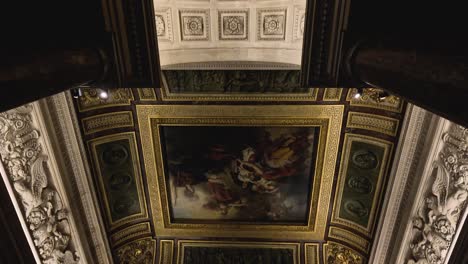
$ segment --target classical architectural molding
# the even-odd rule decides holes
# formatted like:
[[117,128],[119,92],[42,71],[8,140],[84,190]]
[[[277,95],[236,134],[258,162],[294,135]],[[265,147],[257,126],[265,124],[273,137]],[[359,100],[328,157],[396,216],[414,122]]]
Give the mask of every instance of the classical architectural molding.
[[79,228],[80,234],[85,242],[85,254],[90,257],[89,263],[113,263],[110,248],[101,214],[99,209],[99,205],[92,181],[91,172],[86,156],[86,152],[83,143],[71,96],[67,93],[62,93],[40,101],[40,108],[43,114],[44,121],[47,125],[54,150],[57,154],[59,167],[63,174],[68,176],[62,178],[66,187],[66,191],[74,201],[74,205],[71,209],[75,217],[80,223]]
[[417,171],[423,156],[424,148],[426,142],[432,140],[431,134],[434,126],[433,114],[413,105],[408,105],[405,119],[402,128],[399,142],[389,179],[389,181],[380,219],[376,234],[376,238],[371,252],[370,263],[389,263],[389,259],[392,255],[393,246],[399,226],[406,223],[403,219],[406,217],[404,208],[412,199],[410,190],[418,183]]
[[55,166],[56,161],[50,147],[43,143],[47,135],[40,119],[40,114],[37,108],[37,104],[30,104],[0,114],[0,152],[1,164],[7,177],[4,177],[5,183],[14,189],[14,195],[10,197],[17,201],[21,208],[17,215],[28,225],[30,236],[35,244],[32,248],[40,257],[41,263],[84,263],[83,252],[80,239],[77,235],[75,221],[70,213],[70,206],[60,180],[61,176]]
[[441,128],[435,136],[433,146],[424,166],[423,176],[411,214],[412,223],[407,226],[398,259],[400,263],[444,263],[449,257],[448,253],[457,232],[461,227],[460,218],[464,216],[467,203],[468,191],[468,130],[462,127],[444,120],[441,123]]

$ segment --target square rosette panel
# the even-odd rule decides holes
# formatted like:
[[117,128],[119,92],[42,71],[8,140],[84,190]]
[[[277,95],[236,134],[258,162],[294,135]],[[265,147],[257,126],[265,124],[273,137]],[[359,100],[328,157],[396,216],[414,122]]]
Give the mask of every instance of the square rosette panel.
[[181,41],[200,40],[210,40],[210,25],[209,10],[180,10],[179,13],[180,23]]
[[219,40],[248,40],[249,32],[249,10],[219,10],[218,13]]
[[286,18],[287,8],[277,8],[273,9],[257,9],[257,30],[258,28],[257,36],[258,40],[285,40],[286,30]]

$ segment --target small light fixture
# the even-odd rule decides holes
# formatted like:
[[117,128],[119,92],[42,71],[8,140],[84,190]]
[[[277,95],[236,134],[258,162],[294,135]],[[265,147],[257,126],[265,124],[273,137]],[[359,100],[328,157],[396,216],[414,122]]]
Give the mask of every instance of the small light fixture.
[[362,98],[361,97],[363,93],[363,88],[357,88],[357,92],[355,93],[353,97],[356,99]]
[[71,88],[71,93],[73,97],[73,98],[77,99],[82,96],[82,92],[81,88],[73,88],[72,90]]
[[385,101],[385,99],[390,95],[385,91],[383,91],[379,93],[378,98],[379,102],[381,102]]
[[99,98],[104,99],[104,100],[109,98],[109,94],[108,89],[100,89],[99,93],[98,94]]

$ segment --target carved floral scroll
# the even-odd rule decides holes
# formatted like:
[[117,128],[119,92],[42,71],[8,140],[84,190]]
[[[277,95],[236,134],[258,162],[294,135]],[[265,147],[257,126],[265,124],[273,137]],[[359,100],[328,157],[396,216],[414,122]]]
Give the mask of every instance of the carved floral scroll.
[[449,248],[453,241],[456,232],[460,225],[460,218],[465,210],[467,205],[468,189],[468,129],[459,126],[453,125],[449,131],[443,135],[444,145],[437,158],[433,163],[429,177],[432,185],[418,209],[417,214],[413,219],[412,239],[410,245],[410,250],[408,264],[420,263],[439,264],[443,263],[447,256]]
[[41,134],[34,126],[31,113],[34,108],[30,105],[26,105],[4,113],[0,113],[0,158],[21,208],[36,248],[43,263],[49,264],[62,263],[79,263],[79,258],[70,245],[71,233],[68,218],[68,213],[59,194],[49,182],[50,174],[47,165],[48,156],[44,151],[39,141]]

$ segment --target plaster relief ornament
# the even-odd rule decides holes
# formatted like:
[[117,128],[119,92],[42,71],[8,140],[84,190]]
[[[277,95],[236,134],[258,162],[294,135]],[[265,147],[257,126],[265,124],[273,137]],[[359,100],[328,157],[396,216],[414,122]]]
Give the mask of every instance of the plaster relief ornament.
[[164,36],[165,34],[165,22],[163,16],[161,15],[155,14],[156,22],[157,36]]
[[154,242],[150,239],[141,239],[143,240],[138,240],[125,245],[117,250],[117,254],[120,264],[149,264],[153,263],[154,255]]
[[301,15],[300,20],[299,26],[300,34],[302,35],[304,32],[305,15],[305,13]]
[[412,234],[413,238],[410,247],[410,254],[407,264],[422,263],[436,264],[443,263],[447,256],[448,251],[459,224],[460,215],[465,211],[468,194],[468,130],[459,126],[453,126],[451,130],[442,137],[445,145],[438,158],[433,165],[433,170],[430,172],[433,180],[432,187],[422,203],[418,211],[418,215],[414,217]]
[[26,222],[31,232],[33,240],[42,262],[47,264],[66,263],[79,263],[79,259],[69,246],[70,234],[70,229],[67,217],[67,211],[63,206],[60,196],[49,184],[50,173],[47,167],[47,156],[43,151],[39,142],[40,132],[34,128],[31,113],[33,109],[31,105],[27,105],[0,114],[0,155],[3,165],[6,169],[12,186],[22,207]]
[[331,264],[361,264],[364,262],[363,261],[362,257],[350,249],[347,248],[338,244],[332,243],[331,242],[327,248],[327,256],[326,263]]
[[186,16],[184,17],[183,18],[183,25],[184,35],[191,36],[195,36],[204,35],[203,18],[202,16]]
[[264,18],[263,26],[265,35],[283,35],[284,33],[284,15],[266,15]]
[[244,17],[240,16],[224,16],[223,19],[224,34],[227,35],[243,35],[244,33]]

